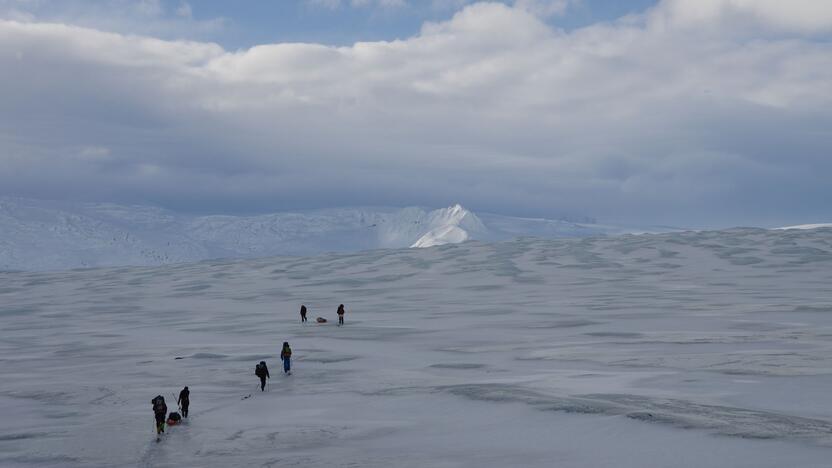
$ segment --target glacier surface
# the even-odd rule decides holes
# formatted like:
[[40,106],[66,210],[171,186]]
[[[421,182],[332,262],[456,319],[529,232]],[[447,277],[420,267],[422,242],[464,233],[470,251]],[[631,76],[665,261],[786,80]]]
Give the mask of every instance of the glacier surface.
[[[832,409],[829,404],[832,361],[832,228],[780,231],[751,229],[559,240],[521,239],[497,243],[470,242],[423,249],[392,249],[301,258],[286,257],[55,272],[0,272],[0,414],[0,466],[27,467],[187,466],[536,467],[828,467],[832,449]],[[191,418],[155,443],[150,399],[161,393],[174,408],[174,394],[186,384],[192,391]],[[299,323],[297,309],[306,303],[310,317],[334,317],[337,304],[346,303],[346,325]],[[277,355],[284,340],[294,346],[294,375],[282,376]],[[252,366],[263,358],[272,365],[269,391],[260,394]]]

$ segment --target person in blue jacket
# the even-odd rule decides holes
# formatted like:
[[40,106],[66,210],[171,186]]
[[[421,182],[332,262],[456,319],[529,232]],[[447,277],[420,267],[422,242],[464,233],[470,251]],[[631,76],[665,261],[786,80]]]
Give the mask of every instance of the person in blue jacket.
[[282,361],[283,361],[284,373],[291,374],[291,356],[292,352],[288,342],[284,342],[283,345],[280,356]]

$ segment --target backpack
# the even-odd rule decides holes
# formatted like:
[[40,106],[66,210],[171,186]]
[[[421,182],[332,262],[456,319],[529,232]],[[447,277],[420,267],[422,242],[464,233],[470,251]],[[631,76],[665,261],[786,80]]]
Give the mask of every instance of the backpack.
[[167,410],[165,402],[164,397],[159,395],[152,400],[153,408],[154,413],[163,413]]
[[263,363],[259,363],[258,365],[257,363],[255,370],[255,374],[256,376],[261,377],[265,376],[266,372],[265,371],[265,366]]

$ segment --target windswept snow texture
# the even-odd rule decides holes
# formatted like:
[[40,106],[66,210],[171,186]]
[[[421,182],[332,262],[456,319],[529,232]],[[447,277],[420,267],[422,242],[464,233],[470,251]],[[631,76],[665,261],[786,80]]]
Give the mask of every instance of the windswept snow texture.
[[[489,244],[474,242],[423,249],[390,250],[300,258],[278,258],[46,273],[0,273],[0,467],[200,466],[407,467],[828,467],[832,451],[832,288],[832,229],[784,231],[745,230],[558,240],[525,239]],[[191,391],[191,418],[155,443],[150,399],[161,393],[175,409],[174,394],[187,384]],[[260,394],[253,367],[261,358],[269,362],[273,374],[267,392]],[[281,375],[278,354],[284,340],[294,349],[294,375]],[[299,324],[299,304],[307,304],[310,318],[328,317],[330,324]],[[346,303],[346,326],[333,325],[337,304]]]
[[459,205],[431,211],[415,208],[347,208],[298,213],[282,213],[249,217],[231,216],[189,216],[153,207],[106,204],[85,204],[0,197],[0,271],[18,270],[29,271],[108,266],[150,266],[222,258],[247,258],[280,255],[306,255],[386,248],[427,247],[470,240],[497,241],[523,236],[568,237],[622,233],[627,229],[557,220],[533,220],[484,214],[484,221]]

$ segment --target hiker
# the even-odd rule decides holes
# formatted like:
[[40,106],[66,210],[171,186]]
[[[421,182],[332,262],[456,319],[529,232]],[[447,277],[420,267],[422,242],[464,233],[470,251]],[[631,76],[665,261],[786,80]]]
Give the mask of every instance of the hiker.
[[159,440],[160,434],[164,432],[165,425],[165,421],[167,414],[167,407],[163,396],[157,395],[152,401],[153,409],[155,417],[157,434],[157,441]]
[[343,304],[340,304],[337,310],[338,320],[338,324],[343,326],[344,322],[344,316],[345,312]]
[[190,392],[186,385],[183,390],[179,394],[177,402],[181,409],[182,413],[182,417],[187,418],[188,416],[189,400],[189,396]]
[[255,369],[255,375],[260,378],[261,386],[261,391],[265,391],[264,390],[266,383],[266,379],[269,378],[270,380],[270,375],[265,361],[261,361],[257,365]]
[[301,305],[300,312],[301,319],[302,323],[306,323],[307,321],[307,309],[305,305]]
[[291,356],[292,352],[288,342],[284,342],[280,357],[283,362],[284,373],[291,375]]

